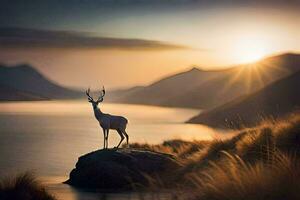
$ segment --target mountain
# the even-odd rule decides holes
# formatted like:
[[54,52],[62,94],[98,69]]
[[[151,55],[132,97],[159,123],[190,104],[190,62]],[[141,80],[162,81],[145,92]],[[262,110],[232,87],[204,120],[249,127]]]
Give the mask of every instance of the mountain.
[[223,128],[226,127],[233,128],[250,127],[255,125],[261,121],[262,119],[271,117],[276,119],[284,116],[293,112],[300,110],[300,94],[299,90],[300,86],[300,72],[297,72],[266,87],[250,95],[245,96],[237,99],[226,104],[215,108],[211,110],[201,113],[188,121],[190,123],[199,123],[204,124],[215,127],[219,127]]
[[116,91],[120,93],[121,98],[115,100],[125,103],[142,104],[155,105],[168,105],[169,100],[175,98],[184,94],[187,90],[194,89],[202,83],[217,76],[222,74],[222,71],[218,72],[219,71],[203,71],[196,68],[192,68],[191,70],[173,75],[162,79],[148,86],[142,87],[135,87],[128,90]]
[[46,98],[32,94],[20,91],[10,87],[2,85],[0,85],[0,101],[11,101],[28,100],[45,100]]
[[132,89],[112,92],[112,96],[115,97],[108,100],[115,102],[139,104],[156,105],[163,106],[184,107],[203,108],[207,109],[221,105],[225,102],[228,102],[240,96],[250,94],[260,89],[273,82],[289,75],[299,70],[300,68],[300,55],[288,53],[267,58],[255,63],[236,66],[220,70],[203,70],[195,68],[181,73],[166,77],[147,86]]
[[[15,94],[15,100],[26,100],[31,98],[36,99],[58,99],[73,98],[78,97],[82,94],[77,91],[66,88],[59,85],[49,80],[39,72],[35,69],[29,65],[21,64],[23,65],[12,66],[8,66],[0,65],[0,86],[3,91],[1,92],[2,100],[9,100]],[[3,92],[6,92],[7,96]]]

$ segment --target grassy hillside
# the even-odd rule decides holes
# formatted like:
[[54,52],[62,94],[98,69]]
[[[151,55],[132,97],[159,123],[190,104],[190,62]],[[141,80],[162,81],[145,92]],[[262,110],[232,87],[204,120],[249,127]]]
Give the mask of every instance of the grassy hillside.
[[300,55],[296,54],[282,54],[282,55],[270,57],[255,63],[231,67],[229,69],[210,71],[194,68],[190,70],[170,76],[164,78],[148,86],[142,87],[138,87],[128,90],[116,91],[112,100],[115,102],[142,104],[181,107],[206,108],[211,108],[228,102],[242,95],[249,94],[260,89],[273,82],[289,75],[299,70],[300,62]]
[[300,106],[300,95],[299,91],[300,85],[300,72],[296,73],[272,84],[253,94],[235,100],[222,106],[216,108],[205,112],[193,118],[188,121],[190,123],[201,123],[216,127],[222,127],[237,128],[253,126],[260,122],[263,118],[267,118],[271,117],[275,118],[282,117],[287,114],[295,110],[299,110]]
[[188,193],[176,193],[177,199],[222,200],[280,200],[284,199],[289,200],[295,200],[300,198],[300,174],[299,170],[300,164],[300,115],[296,114],[279,121],[267,121],[256,127],[242,130],[233,137],[225,140],[203,141],[198,141],[190,142],[178,140],[168,141],[160,145],[150,145],[132,144],[136,148],[147,148],[174,154],[182,164],[182,168],[177,171],[173,171],[171,180],[161,180],[153,181],[153,186],[157,188],[166,187],[174,187],[178,188],[175,192],[188,190]]

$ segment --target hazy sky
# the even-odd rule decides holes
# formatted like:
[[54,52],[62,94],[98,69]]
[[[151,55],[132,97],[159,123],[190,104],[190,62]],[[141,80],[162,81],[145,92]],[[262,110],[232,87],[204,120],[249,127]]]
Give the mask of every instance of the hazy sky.
[[222,67],[255,60],[267,55],[290,51],[298,52],[300,48],[300,1],[234,1],[219,1],[181,0],[84,0],[62,1],[57,0],[31,1],[22,1],[2,0],[0,7],[0,62],[11,64],[23,62],[32,64],[52,79],[67,86],[82,87],[104,84],[108,87],[124,87],[139,84],[146,84],[168,74],[177,72],[195,65],[207,69]]

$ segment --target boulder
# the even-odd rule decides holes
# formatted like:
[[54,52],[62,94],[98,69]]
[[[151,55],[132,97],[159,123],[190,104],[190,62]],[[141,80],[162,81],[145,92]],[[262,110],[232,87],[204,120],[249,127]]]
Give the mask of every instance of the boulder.
[[134,190],[140,188],[145,188],[150,185],[150,179],[154,178],[158,178],[161,180],[168,179],[168,177],[172,176],[172,172],[176,171],[180,166],[172,155],[147,150],[129,149],[105,149],[92,152],[82,156],[78,160],[76,164],[76,168],[71,171],[69,179],[65,183],[76,187],[85,188],[116,191],[117,190]]

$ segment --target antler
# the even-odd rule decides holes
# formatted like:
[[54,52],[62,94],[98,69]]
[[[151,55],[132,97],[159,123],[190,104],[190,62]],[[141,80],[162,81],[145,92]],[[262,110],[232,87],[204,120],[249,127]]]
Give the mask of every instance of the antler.
[[93,102],[93,98],[90,96],[89,92],[90,94],[90,89],[89,87],[87,91],[86,89],[86,95],[88,96],[88,100],[92,100]]
[[99,97],[98,98],[97,102],[102,102],[103,100],[104,95],[105,97],[105,89],[103,85],[103,88]]

